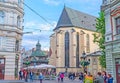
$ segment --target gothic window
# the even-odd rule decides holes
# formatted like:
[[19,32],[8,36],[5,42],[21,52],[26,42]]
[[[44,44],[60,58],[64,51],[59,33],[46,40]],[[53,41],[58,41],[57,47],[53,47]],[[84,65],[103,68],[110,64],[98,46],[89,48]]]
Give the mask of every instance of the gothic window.
[[87,34],[86,37],[86,52],[89,53],[90,51],[90,43],[89,34]]
[[3,24],[5,19],[5,13],[2,11],[0,11],[0,24]]
[[65,35],[65,67],[69,67],[69,32],[66,32]]
[[120,17],[116,18],[116,33],[119,34],[120,34]]
[[17,25],[19,29],[20,27],[20,16],[18,16],[17,19]]
[[79,67],[79,33],[77,31],[76,40],[77,44],[76,51],[76,67]]

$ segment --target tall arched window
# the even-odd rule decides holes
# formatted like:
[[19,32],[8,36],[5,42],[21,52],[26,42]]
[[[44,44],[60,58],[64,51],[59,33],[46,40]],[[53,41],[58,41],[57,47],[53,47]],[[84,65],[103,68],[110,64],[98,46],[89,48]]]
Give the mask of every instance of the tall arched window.
[[69,67],[69,32],[66,32],[65,35],[65,67]]
[[20,16],[18,16],[17,19],[17,25],[19,29],[20,27]]
[[79,33],[77,31],[76,40],[77,44],[76,51],[76,67],[79,67]]
[[5,17],[5,13],[2,11],[0,11],[0,24],[4,24]]
[[86,52],[89,53],[90,51],[90,43],[89,34],[87,34],[86,37]]

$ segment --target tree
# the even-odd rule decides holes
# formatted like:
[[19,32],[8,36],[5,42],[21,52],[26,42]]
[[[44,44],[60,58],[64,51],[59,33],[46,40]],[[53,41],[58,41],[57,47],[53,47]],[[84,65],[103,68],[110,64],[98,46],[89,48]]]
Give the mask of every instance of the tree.
[[93,41],[98,44],[98,45],[102,52],[102,54],[99,59],[100,61],[100,65],[104,68],[106,68],[106,62],[105,49],[104,42],[105,44],[105,20],[104,13],[102,10],[99,14],[99,16],[96,20],[96,32],[100,32],[97,34],[95,33],[94,35],[93,33],[94,39]]

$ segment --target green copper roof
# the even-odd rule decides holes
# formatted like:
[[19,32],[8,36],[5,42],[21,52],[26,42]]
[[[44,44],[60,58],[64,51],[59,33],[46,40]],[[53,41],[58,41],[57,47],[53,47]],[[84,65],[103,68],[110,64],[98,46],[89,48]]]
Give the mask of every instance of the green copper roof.
[[31,56],[46,56],[45,51],[44,53],[41,49],[41,44],[39,43],[39,39],[36,45],[36,50],[32,52]]
[[31,56],[46,56],[44,52],[36,50],[37,51],[32,52]]

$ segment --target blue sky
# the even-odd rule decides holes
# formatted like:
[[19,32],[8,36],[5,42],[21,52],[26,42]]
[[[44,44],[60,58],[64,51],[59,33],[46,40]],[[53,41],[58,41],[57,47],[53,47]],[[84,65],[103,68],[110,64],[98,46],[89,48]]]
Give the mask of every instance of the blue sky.
[[27,5],[33,9],[48,21],[48,22],[45,21],[33,12],[28,8],[25,5],[24,8],[24,13],[25,11],[24,20],[24,32],[34,32],[31,34],[24,34],[23,36],[22,47],[26,48],[28,50],[34,48],[36,44],[38,40],[39,40],[41,44],[41,48],[44,50],[49,49],[50,44],[49,37],[53,32],[52,31],[55,27],[58,21],[64,7],[64,5],[73,9],[75,9],[82,12],[87,13],[94,16],[98,17],[98,14],[100,10],[100,5],[102,4],[102,0],[25,0],[25,2]]

